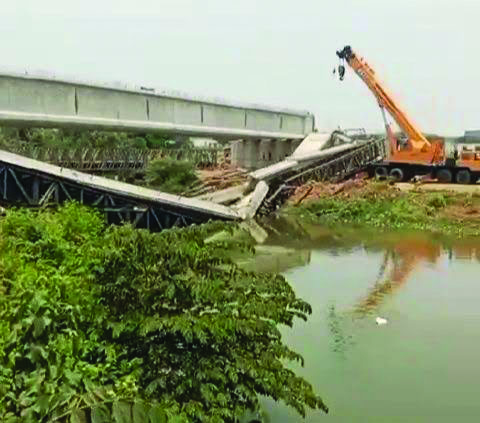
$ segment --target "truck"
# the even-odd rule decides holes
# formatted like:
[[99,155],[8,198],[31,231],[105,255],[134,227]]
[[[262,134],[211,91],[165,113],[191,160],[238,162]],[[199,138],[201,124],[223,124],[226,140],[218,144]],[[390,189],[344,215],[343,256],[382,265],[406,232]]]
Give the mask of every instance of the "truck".
[[[371,166],[371,173],[378,179],[390,178],[396,181],[406,181],[418,176],[429,176],[443,183],[449,183],[454,182],[462,184],[476,183],[480,177],[480,146],[463,144],[458,144],[452,149],[446,148],[445,140],[441,138],[428,138],[413,122],[399,105],[381,82],[373,69],[364,58],[355,53],[350,46],[346,46],[341,50],[336,52],[340,62],[337,70],[341,81],[345,77],[345,61],[349,66],[367,86],[378,102],[384,122],[386,133],[386,159]],[[387,119],[386,112],[396,122],[401,131],[401,136],[395,135]]]

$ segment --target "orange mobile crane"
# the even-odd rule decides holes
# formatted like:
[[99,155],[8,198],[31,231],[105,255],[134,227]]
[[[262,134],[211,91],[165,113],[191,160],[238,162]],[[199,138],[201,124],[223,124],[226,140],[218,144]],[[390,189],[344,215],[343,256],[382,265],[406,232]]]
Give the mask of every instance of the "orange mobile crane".
[[[467,150],[459,152],[456,147],[450,156],[446,151],[444,141],[440,139],[428,140],[418,128],[412,122],[404,111],[399,107],[385,88],[377,78],[375,72],[362,57],[353,52],[349,45],[336,53],[340,60],[338,71],[341,80],[343,80],[345,72],[344,61],[349,65],[368,87],[377,100],[381,110],[389,143],[387,150],[387,159],[382,162],[372,165],[372,171],[378,179],[389,177],[397,181],[408,180],[415,176],[428,174],[442,182],[474,183],[480,178],[480,152]],[[406,139],[396,138],[386,118],[385,110],[390,114],[406,137]]]

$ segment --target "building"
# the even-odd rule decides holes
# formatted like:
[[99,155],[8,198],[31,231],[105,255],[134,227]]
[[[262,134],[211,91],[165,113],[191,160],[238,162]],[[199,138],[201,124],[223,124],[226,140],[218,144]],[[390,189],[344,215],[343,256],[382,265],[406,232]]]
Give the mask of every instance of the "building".
[[471,130],[469,131],[465,131],[465,143],[480,143],[480,130]]

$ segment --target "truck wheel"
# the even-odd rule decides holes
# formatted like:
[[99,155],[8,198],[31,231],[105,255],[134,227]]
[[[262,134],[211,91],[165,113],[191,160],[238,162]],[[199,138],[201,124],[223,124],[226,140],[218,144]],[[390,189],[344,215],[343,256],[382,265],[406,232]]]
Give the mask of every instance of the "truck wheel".
[[388,175],[388,171],[386,167],[380,166],[382,167],[376,167],[375,170],[375,178],[378,180],[382,180],[386,179],[387,175]]
[[471,175],[469,171],[467,170],[460,170],[456,175],[456,182],[460,184],[469,184],[471,181]]
[[390,171],[390,178],[394,180],[396,182],[401,182],[404,178],[404,173],[402,169],[398,168],[395,168]]
[[439,182],[444,183],[448,183],[452,182],[452,173],[450,170],[446,169],[442,169],[438,171],[436,175]]

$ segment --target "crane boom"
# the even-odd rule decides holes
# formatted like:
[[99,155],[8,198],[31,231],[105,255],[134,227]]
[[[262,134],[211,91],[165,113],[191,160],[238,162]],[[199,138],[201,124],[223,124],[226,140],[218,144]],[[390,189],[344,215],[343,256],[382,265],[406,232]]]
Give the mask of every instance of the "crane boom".
[[[413,124],[406,114],[396,103],[391,96],[378,80],[373,69],[368,64],[365,60],[354,53],[350,46],[345,46],[342,51],[337,51],[337,55],[341,60],[345,60],[355,72],[363,81],[374,95],[382,109],[386,109],[398,125],[408,138],[412,149],[417,151],[432,147],[431,144],[418,128]],[[343,79],[344,69],[340,69],[340,78]]]

